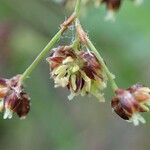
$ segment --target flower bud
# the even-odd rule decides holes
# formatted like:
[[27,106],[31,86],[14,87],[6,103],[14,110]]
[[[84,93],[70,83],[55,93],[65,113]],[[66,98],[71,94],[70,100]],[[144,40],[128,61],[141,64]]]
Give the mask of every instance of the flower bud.
[[140,113],[147,112],[149,111],[148,105],[150,105],[150,88],[142,86],[143,85],[137,84],[125,90],[124,89],[120,89],[116,90],[116,95],[112,100],[111,105],[114,111],[122,118],[130,122],[133,122],[134,125],[139,125],[139,122],[145,123],[145,119],[142,117]]
[[106,83],[107,79],[105,74],[101,65],[93,53],[86,52],[82,50],[78,51],[73,49],[69,46],[62,46],[53,50],[53,52],[49,58],[47,58],[48,63],[49,61],[51,72],[51,76],[54,80],[55,84],[55,87],[59,87],[59,86],[63,87],[67,87],[70,91],[71,93],[68,98],[71,100],[74,96],[78,95],[82,95],[83,96],[89,94],[96,96],[99,100],[103,101],[103,95],[99,92],[106,87]]

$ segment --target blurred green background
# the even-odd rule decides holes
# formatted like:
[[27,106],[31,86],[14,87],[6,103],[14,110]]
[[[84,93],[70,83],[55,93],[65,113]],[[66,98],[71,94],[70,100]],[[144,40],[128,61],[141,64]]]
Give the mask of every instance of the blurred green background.
[[[53,88],[53,81],[49,79],[49,67],[44,59],[37,69],[33,73],[26,83],[26,90],[30,93],[32,106],[29,114],[26,120],[21,121],[15,116],[10,120],[3,120],[1,113],[0,126],[0,150],[150,150],[150,144],[149,140],[150,134],[150,114],[144,114],[148,124],[135,127],[121,119],[111,112],[110,101],[113,94],[109,87],[106,93],[106,103],[99,103],[96,99],[87,97],[77,97],[72,101],[67,100],[68,91],[60,88],[58,89]],[[150,65],[150,15],[150,1],[146,0],[140,7],[135,7],[132,2],[126,0],[117,15],[117,19],[115,23],[107,22],[104,21],[105,8],[103,6],[97,9],[92,6],[88,7],[82,16],[81,21],[98,50],[104,57],[110,69],[116,76],[117,83],[122,87],[127,87],[137,82],[150,86]],[[61,22],[71,13],[62,6],[55,4],[49,0],[0,0],[0,76],[9,78],[18,73],[22,73],[57,31]],[[72,31],[62,37],[60,43],[64,43],[72,40]]]

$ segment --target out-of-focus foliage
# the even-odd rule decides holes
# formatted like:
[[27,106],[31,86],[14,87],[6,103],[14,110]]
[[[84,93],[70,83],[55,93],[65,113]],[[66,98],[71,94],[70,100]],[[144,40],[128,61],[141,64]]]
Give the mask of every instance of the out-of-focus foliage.
[[[140,149],[149,150],[150,146],[149,140],[150,132],[150,114],[145,115],[148,124],[136,128],[116,116],[110,109],[110,100],[113,93],[109,89],[106,93],[106,103],[100,103],[95,99],[91,97],[84,98],[80,97],[76,98],[71,102],[67,100],[68,92],[63,89],[53,89],[53,83],[49,78],[49,70],[47,62],[43,61],[26,82],[26,88],[30,94],[32,104],[30,113],[26,120],[20,121],[16,116],[11,120],[3,120],[1,114],[0,125],[0,149],[5,150],[25,150],[29,149],[36,150],[97,150],[142,150]],[[149,11],[150,5],[150,1],[146,0],[141,7],[134,7],[130,2],[126,0],[118,14],[117,19],[115,23],[105,22],[103,18],[105,11],[103,7],[96,9],[92,6],[88,7],[84,16],[81,21],[88,33],[94,43],[104,57],[107,64],[116,76],[116,80],[121,87],[127,87],[136,82],[140,82],[150,86],[150,58],[150,19],[150,15]],[[18,73],[22,73],[46,44],[59,28],[59,24],[71,13],[66,10],[62,7],[55,4],[49,0],[0,0],[0,76],[8,78]],[[61,43],[67,42],[72,39],[72,30],[63,36]]]

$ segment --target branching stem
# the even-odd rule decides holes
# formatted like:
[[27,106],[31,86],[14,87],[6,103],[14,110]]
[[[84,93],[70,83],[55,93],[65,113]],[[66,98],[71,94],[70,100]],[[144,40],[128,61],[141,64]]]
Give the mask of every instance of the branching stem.
[[95,55],[101,64],[105,72],[106,73],[109,80],[111,84],[112,89],[114,90],[112,91],[116,91],[118,88],[118,87],[114,79],[114,75],[110,72],[104,61],[102,57],[91,41],[84,30],[83,29],[81,25],[79,20],[78,19],[77,17],[75,24],[76,28],[76,29],[78,36],[79,37],[81,42],[85,45],[92,51],[93,51]]
[[21,82],[25,81],[36,67],[47,54],[53,47],[57,41],[59,41],[60,38],[63,33],[74,20],[74,19],[78,17],[81,3],[81,0],[77,0],[75,7],[74,13],[69,18],[68,20],[63,23],[65,24],[62,24],[61,28],[54,36],[50,41],[41,52],[32,63],[24,72],[22,75],[21,80]]

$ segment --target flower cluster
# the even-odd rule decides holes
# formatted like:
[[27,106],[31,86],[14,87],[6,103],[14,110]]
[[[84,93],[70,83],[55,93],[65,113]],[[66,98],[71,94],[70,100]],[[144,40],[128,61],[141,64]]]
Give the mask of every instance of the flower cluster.
[[4,114],[3,118],[5,119],[7,118],[11,119],[14,112],[22,119],[24,119],[28,113],[30,109],[30,103],[29,99],[30,99],[26,92],[24,92],[24,90],[23,86],[20,82],[20,75],[18,75],[10,79],[6,79],[0,78],[0,111],[3,111],[4,109]]
[[137,84],[125,90],[124,89],[120,89],[116,90],[116,96],[114,97],[113,98],[111,103],[112,107],[117,114],[122,118],[125,120],[130,121],[128,122],[133,122],[134,125],[138,125],[139,123],[140,122],[145,123],[145,122],[144,118],[139,114],[145,112],[146,112],[150,111],[149,110],[148,106],[150,105],[150,88],[143,86],[139,84]]
[[[121,5],[123,1],[124,0],[82,0],[83,5],[87,5],[91,3],[94,3],[96,7],[98,7],[102,4],[105,4],[107,9],[107,13],[105,19],[106,20],[110,20],[115,21],[115,15],[116,11],[118,11],[121,6]],[[58,2],[67,6],[67,7],[71,7],[72,8],[74,6],[75,2],[75,0],[55,0],[53,1]],[[133,1],[135,5],[139,5],[144,1],[142,0],[130,0]]]
[[[96,97],[99,101],[104,102],[103,91],[107,85],[107,80],[109,79],[112,88],[116,95],[112,98],[111,105],[114,111],[123,119],[136,125],[140,122],[145,123],[145,119],[141,115],[140,113],[149,112],[150,98],[150,88],[144,86],[139,84],[134,85],[127,89],[120,89],[114,80],[114,76],[109,70],[103,59],[93,44],[90,40],[87,34],[83,29],[78,18],[80,5],[82,1],[83,4],[94,3],[98,6],[101,4],[105,4],[107,8],[107,13],[106,20],[114,19],[114,14],[120,7],[123,1],[124,0],[78,0],[74,11],[71,16],[60,25],[60,29],[57,33],[37,57],[33,62],[25,71],[22,75],[17,75],[9,79],[0,78],[0,112],[4,111],[3,119],[7,119],[5,118],[11,119],[14,113],[15,113],[22,119],[26,117],[30,110],[30,98],[24,89],[23,83],[26,78],[30,75],[33,70],[37,65],[45,56],[50,49],[53,51],[47,59],[50,69],[51,78],[53,78],[56,87],[63,87],[67,88],[71,92],[67,99],[72,100],[76,96],[80,95],[83,96],[88,95],[92,95]],[[56,48],[52,49],[52,48],[56,42],[60,39],[63,34],[73,23],[75,26],[74,35],[75,39],[71,46],[60,46]],[[67,5],[70,5],[76,1],[74,0],[57,0],[57,2],[61,2]],[[132,0],[132,1],[140,3],[143,0]]]
[[[106,5],[107,9],[107,13],[105,18],[106,20],[110,20],[115,21],[115,15],[116,11],[118,11],[121,6],[121,5],[123,1],[124,0],[99,0],[99,4],[102,3],[104,3]],[[132,0],[135,4],[135,5],[139,5],[144,1],[142,0]]]
[[106,87],[106,84],[107,78],[100,63],[99,62],[96,58],[94,54],[83,50],[77,51],[79,50],[75,50],[70,46],[60,46],[60,47],[53,49],[53,51],[51,55],[47,60],[49,62],[51,71],[51,76],[54,80],[55,84],[55,88],[56,87],[62,86],[60,87],[66,87],[70,90],[71,94],[67,97],[71,100],[74,96],[81,94],[83,96],[87,94],[89,94],[93,95],[99,99],[100,101],[104,101],[103,96],[104,95],[99,92]]

